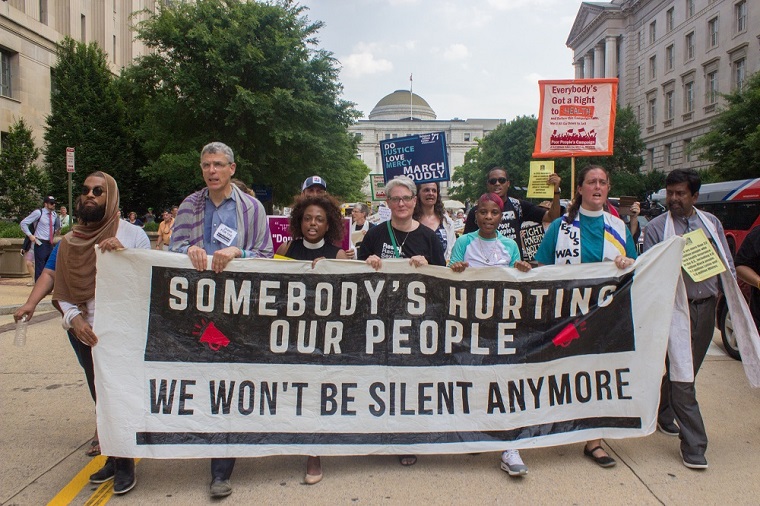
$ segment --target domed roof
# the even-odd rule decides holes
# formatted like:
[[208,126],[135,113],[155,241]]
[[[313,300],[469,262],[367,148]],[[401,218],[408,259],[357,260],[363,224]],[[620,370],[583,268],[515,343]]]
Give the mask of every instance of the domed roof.
[[392,93],[384,97],[378,102],[369,115],[369,120],[406,120],[410,119],[410,111],[412,119],[427,120],[436,120],[436,114],[425,99],[416,94],[412,93],[410,98],[410,92],[406,90],[397,90]]

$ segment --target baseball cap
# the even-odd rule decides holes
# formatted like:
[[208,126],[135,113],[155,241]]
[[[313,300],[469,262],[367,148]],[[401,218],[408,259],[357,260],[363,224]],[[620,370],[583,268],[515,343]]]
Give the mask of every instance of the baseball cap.
[[317,185],[322,186],[326,191],[326,183],[324,179],[319,176],[313,176],[306,179],[302,185],[302,191],[312,186]]
[[47,196],[43,199],[43,203],[50,203],[55,204],[56,202],[56,201],[55,197],[51,196]]

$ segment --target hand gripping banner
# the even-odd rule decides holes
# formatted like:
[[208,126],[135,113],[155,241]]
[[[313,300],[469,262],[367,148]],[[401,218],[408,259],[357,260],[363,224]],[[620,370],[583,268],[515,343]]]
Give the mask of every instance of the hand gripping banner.
[[234,260],[222,274],[195,271],[185,255],[131,249],[98,255],[95,331],[101,341],[94,347],[99,435],[104,454],[156,458],[297,455],[425,454],[474,452],[556,445],[593,439],[643,436],[653,432],[675,290],[680,270],[682,241],[671,240],[640,256],[633,269],[620,271],[610,262],[572,266],[545,266],[526,273],[500,268],[469,269],[460,274],[441,267],[411,268],[405,260],[386,260],[380,273],[359,262],[323,260],[317,263],[271,260]]

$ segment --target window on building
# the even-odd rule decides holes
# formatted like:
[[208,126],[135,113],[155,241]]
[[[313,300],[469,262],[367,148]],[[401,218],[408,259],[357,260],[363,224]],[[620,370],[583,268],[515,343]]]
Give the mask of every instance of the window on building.
[[665,120],[672,120],[674,116],[674,91],[670,90],[665,93],[665,102],[664,106]]
[[654,126],[656,122],[656,98],[650,98],[648,101],[648,113],[647,126]]
[[685,0],[686,6],[686,17],[689,18],[693,16],[695,11],[694,4],[694,0]]
[[666,11],[666,33],[670,33],[673,30],[674,26],[674,8],[671,7],[671,8]]
[[656,68],[656,55],[649,58],[649,76],[650,80],[656,79],[657,75]]
[[689,61],[695,58],[695,32],[692,31],[685,36],[685,51],[686,61]]
[[684,113],[690,113],[694,111],[694,81],[689,81],[684,84]]
[[674,69],[674,62],[675,54],[674,45],[670,44],[666,49],[666,71],[670,71]]
[[718,46],[719,26],[719,19],[716,17],[708,21],[708,48],[713,48]]
[[86,25],[86,16],[82,14],[80,17],[80,24],[81,42],[87,42]]
[[640,64],[638,67],[638,75],[637,73],[638,79],[638,85],[641,85],[642,83],[642,68]]
[[639,51],[641,51],[642,47],[642,41],[643,35],[641,31],[639,31],[637,35],[638,52]]
[[464,142],[470,142],[471,140],[471,133],[467,132],[465,133],[464,134]]
[[691,140],[692,139],[688,138],[683,140],[683,157],[685,161],[689,162],[692,160],[691,151]]
[[650,45],[655,43],[656,39],[656,20],[650,23],[649,28],[649,39]]
[[654,169],[655,167],[654,153],[654,149],[650,148],[649,150],[648,148],[648,153],[647,160],[649,167],[648,167],[650,171]]
[[385,136],[386,141],[387,139],[391,139],[391,135],[390,133],[386,133]]
[[718,97],[718,74],[717,70],[709,72],[706,76],[706,104],[716,104]]
[[398,138],[398,134],[394,133],[391,136],[391,138]]
[[744,87],[746,76],[746,60],[744,57],[733,62],[733,85],[735,90],[742,91]]
[[15,55],[3,49],[0,49],[0,96],[12,97],[12,65]]
[[746,31],[747,27],[747,5],[746,0],[742,0],[735,5],[736,32],[739,33]]
[[664,150],[663,155],[666,166],[667,167],[671,166],[672,164],[672,154],[671,156],[672,150],[672,145],[670,144],[665,144],[664,146]]
[[39,0],[39,11],[40,19],[39,19],[41,23],[47,25],[48,21],[48,0]]
[[636,116],[638,124],[641,125],[643,124],[642,119],[642,112],[641,105],[637,105],[637,111]]
[[116,48],[117,50],[117,39],[115,33],[112,37],[112,59],[114,63],[118,65],[117,59],[116,57],[117,53]]

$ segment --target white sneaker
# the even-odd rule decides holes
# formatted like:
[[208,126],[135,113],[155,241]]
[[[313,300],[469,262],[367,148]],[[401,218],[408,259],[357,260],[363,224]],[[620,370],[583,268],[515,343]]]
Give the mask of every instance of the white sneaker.
[[502,453],[501,460],[501,469],[506,472],[511,476],[521,476],[527,474],[528,469],[521,458],[518,450],[510,449]]

